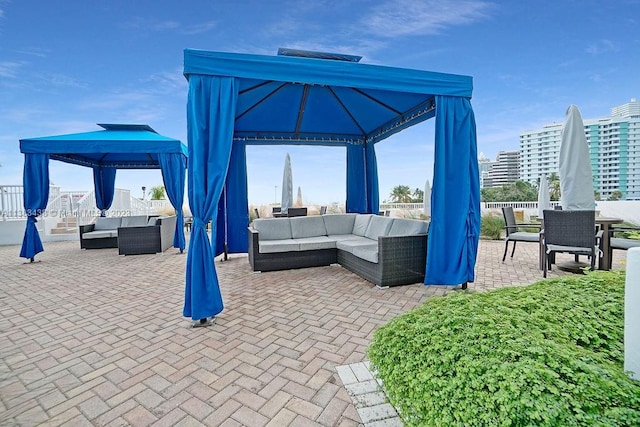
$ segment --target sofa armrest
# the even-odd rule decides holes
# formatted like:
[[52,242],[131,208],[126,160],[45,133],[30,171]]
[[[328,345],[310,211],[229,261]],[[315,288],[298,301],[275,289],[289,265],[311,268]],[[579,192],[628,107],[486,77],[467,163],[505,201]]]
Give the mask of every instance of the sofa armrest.
[[174,215],[166,217],[159,218],[161,245],[161,251],[163,252],[173,245],[177,221],[177,217]]
[[79,228],[80,235],[81,237],[83,233],[94,231],[95,225],[96,224],[88,224],[86,225],[80,225]]
[[248,255],[250,264],[253,270],[255,266],[255,258],[259,252],[259,232],[251,227],[248,227]]
[[396,236],[380,236],[378,239],[378,253],[379,263],[396,260],[410,260],[426,258],[427,242],[428,235],[422,235]]

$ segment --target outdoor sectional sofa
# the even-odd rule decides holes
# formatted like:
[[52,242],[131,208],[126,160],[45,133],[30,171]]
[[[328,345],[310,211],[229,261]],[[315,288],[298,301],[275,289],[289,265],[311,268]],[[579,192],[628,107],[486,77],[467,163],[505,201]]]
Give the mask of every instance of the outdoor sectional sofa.
[[116,217],[99,217],[94,224],[80,225],[80,244],[82,249],[119,248],[119,255],[151,254],[163,252],[172,246],[176,223],[176,215],[172,216],[138,216]]
[[255,219],[249,230],[249,261],[253,271],[270,271],[329,265],[337,263],[380,287],[394,286],[422,282],[425,278],[428,223],[424,221],[386,217],[368,214],[331,214],[289,218]]

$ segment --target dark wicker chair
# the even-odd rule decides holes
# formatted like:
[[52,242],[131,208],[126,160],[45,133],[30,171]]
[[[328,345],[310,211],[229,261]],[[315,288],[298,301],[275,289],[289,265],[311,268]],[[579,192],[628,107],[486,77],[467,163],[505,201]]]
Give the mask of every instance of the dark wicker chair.
[[569,211],[561,210],[544,210],[544,230],[542,234],[545,261],[543,264],[543,278],[547,276],[547,269],[551,270],[551,265],[554,261],[554,254],[559,252],[562,253],[570,253],[576,255],[587,255],[590,259],[590,266],[593,271],[597,254],[597,236],[594,210],[573,210]]
[[511,254],[511,258],[513,258],[517,242],[531,242],[540,244],[540,233],[536,232],[518,231],[522,228],[536,228],[540,230],[541,225],[537,223],[527,224],[520,224],[516,223],[514,212],[512,207],[503,207],[502,211],[505,222],[506,237],[505,240],[505,247],[502,261],[505,261],[508,249],[509,242],[513,242],[513,246]]
[[621,233],[632,231],[640,232],[640,227],[619,226],[621,227],[612,227],[609,231],[610,235],[609,256],[609,260],[612,260],[613,249],[623,250],[627,250],[636,247],[640,247],[640,240],[626,238],[622,236],[618,237]]
[[302,207],[298,208],[290,207],[287,211],[287,216],[290,217],[307,216],[307,209],[306,207]]

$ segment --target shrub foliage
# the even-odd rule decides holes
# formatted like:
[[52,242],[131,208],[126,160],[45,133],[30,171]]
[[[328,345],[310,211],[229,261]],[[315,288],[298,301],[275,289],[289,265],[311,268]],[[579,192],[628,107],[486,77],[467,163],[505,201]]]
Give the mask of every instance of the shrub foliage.
[[630,379],[623,370],[624,272],[595,272],[585,275],[546,280],[530,286],[507,288],[485,293],[452,293],[445,297],[429,299],[420,307],[399,317],[377,330],[368,352],[372,365],[382,380],[390,400],[399,411],[407,426],[640,426],[640,382]]
[[480,231],[482,236],[495,240],[500,240],[505,230],[505,222],[502,216],[494,215],[490,214],[486,214],[481,217],[481,227]]

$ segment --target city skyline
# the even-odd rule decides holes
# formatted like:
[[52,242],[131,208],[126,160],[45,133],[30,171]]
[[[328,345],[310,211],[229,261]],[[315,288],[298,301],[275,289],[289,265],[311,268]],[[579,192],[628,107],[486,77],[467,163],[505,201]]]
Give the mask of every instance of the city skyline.
[[[182,5],[165,0],[128,2],[118,0],[106,3],[15,1],[0,0],[0,96],[4,101],[0,107],[0,184],[22,184],[22,159],[17,142],[22,138],[98,130],[96,123],[144,123],[164,135],[186,141],[186,108],[187,83],[182,74],[182,57],[184,48],[274,55],[279,47],[285,47],[363,55],[360,62],[473,76],[474,82],[473,106],[478,130],[478,151],[493,159],[498,152],[519,149],[519,134],[551,122],[563,121],[566,107],[576,103],[585,118],[608,116],[610,109],[640,95],[636,73],[640,59],[640,39],[636,35],[640,5],[636,0],[613,2],[544,2],[517,4],[471,0],[449,1],[394,1],[316,2],[312,3],[243,1],[216,4],[201,0]],[[291,154],[294,188],[301,187],[307,203],[345,202],[345,149],[297,146],[252,146],[247,149],[250,203],[273,203],[275,186],[281,184],[285,154]],[[433,181],[433,119],[404,131],[376,145],[379,169],[380,200],[386,200],[395,185],[423,188],[426,180]],[[54,161],[50,165],[52,181],[68,190],[91,190],[91,170]],[[143,186],[150,188],[163,182],[159,171],[119,171],[115,185],[141,195]]]

